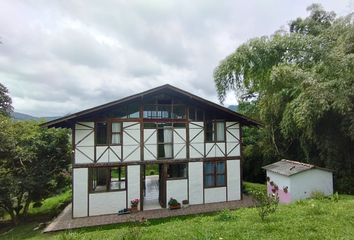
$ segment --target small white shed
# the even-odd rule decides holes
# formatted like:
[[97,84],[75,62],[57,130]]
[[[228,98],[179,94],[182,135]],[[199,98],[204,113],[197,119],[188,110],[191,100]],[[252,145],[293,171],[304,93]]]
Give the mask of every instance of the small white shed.
[[327,196],[333,194],[333,172],[328,169],[322,168],[309,164],[284,159],[278,162],[262,167],[262,168],[266,170],[267,180],[267,190],[268,194],[273,194],[277,193],[279,197],[279,201],[283,203],[289,203],[301,199],[309,198],[313,192],[320,192]]

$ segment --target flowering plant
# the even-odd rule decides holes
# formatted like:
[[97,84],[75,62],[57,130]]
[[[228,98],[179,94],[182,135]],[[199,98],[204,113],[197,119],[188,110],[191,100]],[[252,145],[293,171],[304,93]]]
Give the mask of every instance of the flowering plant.
[[131,207],[133,208],[138,206],[140,200],[138,199],[134,199],[132,200],[131,201]]

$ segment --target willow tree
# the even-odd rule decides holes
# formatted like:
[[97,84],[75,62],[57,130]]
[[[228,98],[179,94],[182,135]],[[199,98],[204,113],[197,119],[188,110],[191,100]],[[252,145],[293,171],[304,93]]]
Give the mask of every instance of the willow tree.
[[268,144],[264,145],[262,151],[273,151],[273,161],[277,161],[281,157],[295,159],[316,164],[336,170],[337,184],[338,190],[354,193],[354,153],[352,149],[354,145],[354,32],[353,15],[342,17],[336,17],[335,13],[326,11],[319,5],[315,4],[308,7],[309,16],[303,19],[299,18],[290,22],[288,30],[277,31],[273,35],[252,39],[239,47],[233,53],[223,60],[215,70],[214,77],[219,98],[222,103],[229,89],[235,91],[241,102],[254,101],[257,109],[260,120],[264,123],[263,138]]

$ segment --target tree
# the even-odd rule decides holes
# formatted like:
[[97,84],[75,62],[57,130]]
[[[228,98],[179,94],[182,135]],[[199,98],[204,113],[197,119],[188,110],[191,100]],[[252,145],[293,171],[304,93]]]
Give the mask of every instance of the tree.
[[[288,31],[279,31],[270,36],[257,38],[251,40],[237,48],[235,52],[222,61],[215,70],[214,77],[220,101],[223,101],[228,90],[235,90],[242,101],[254,101],[259,111],[259,118],[264,124],[264,140],[268,142],[265,146],[271,147],[274,152],[274,161],[284,158],[288,158],[300,160],[336,170],[337,186],[340,191],[354,193],[354,168],[353,164],[354,128],[354,27],[352,14],[338,19],[333,12],[326,12],[320,5],[314,4],[309,7],[310,15],[306,19],[299,18],[290,22]],[[263,147],[262,151],[269,151]]]
[[30,205],[33,201],[37,207],[43,199],[55,193],[67,184],[66,178],[70,159],[70,146],[68,138],[68,131],[61,129],[48,129],[39,127],[37,122],[14,122],[5,116],[0,116],[0,127],[7,130],[0,134],[0,143],[7,143],[0,151],[0,189],[1,193],[0,200],[0,208],[4,209],[11,217],[14,224],[17,224],[19,216],[26,216]]
[[0,83],[0,113],[1,115],[10,116],[13,110],[12,104],[12,100],[10,96],[8,94],[8,90],[4,85]]

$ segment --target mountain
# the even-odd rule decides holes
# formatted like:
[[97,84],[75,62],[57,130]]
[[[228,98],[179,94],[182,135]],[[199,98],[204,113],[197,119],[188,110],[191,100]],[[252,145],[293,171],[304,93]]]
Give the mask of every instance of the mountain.
[[238,105],[229,105],[228,108],[229,109],[233,111],[236,111],[237,113],[238,109]]
[[41,121],[39,120],[50,121],[58,118],[61,116],[49,117],[37,117],[27,114],[17,112],[13,112],[12,114],[12,118],[18,121],[24,121],[28,120]]

